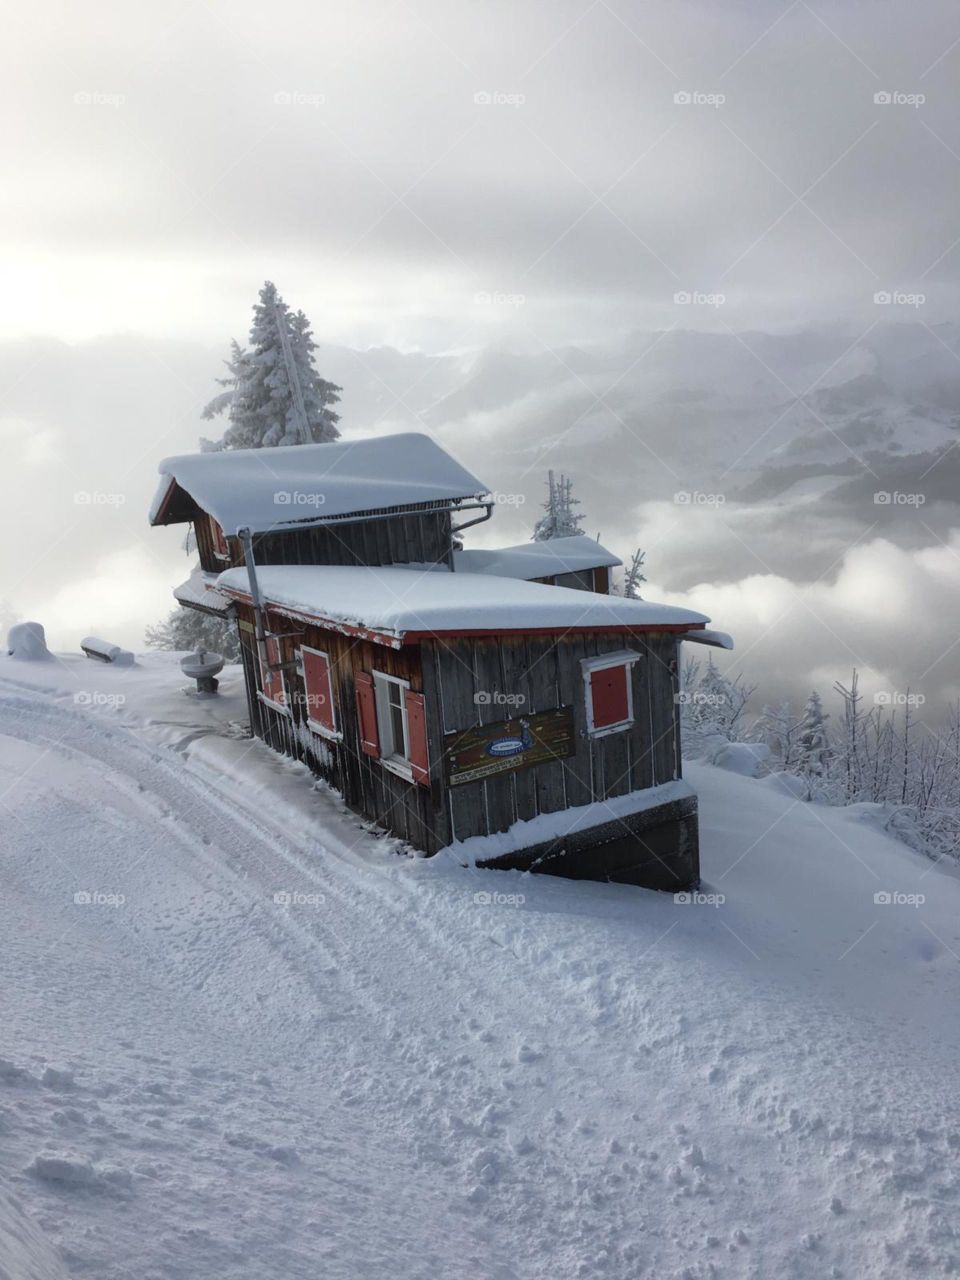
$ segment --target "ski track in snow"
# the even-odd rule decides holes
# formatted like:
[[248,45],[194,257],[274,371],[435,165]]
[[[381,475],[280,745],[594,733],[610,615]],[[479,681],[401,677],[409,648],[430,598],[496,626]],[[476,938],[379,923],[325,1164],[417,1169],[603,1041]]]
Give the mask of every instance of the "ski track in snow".
[[[466,870],[448,861],[397,857],[395,841],[375,838],[326,791],[308,792],[302,819],[283,830],[278,813],[215,772],[186,731],[177,751],[22,684],[0,680],[0,820],[4,873],[0,907],[5,945],[0,1082],[0,1165],[6,1184],[60,1253],[68,1276],[113,1280],[200,1277],[453,1277],[482,1280],[572,1277],[871,1277],[959,1273],[955,1036],[924,1054],[900,1043],[905,1030],[766,966],[714,911],[676,908],[669,897],[626,888]],[[522,906],[477,904],[478,891],[525,895]],[[78,892],[125,897],[121,906],[73,901]],[[276,891],[301,896],[288,906],[274,902]],[[256,743],[241,746],[261,760],[271,753]]]

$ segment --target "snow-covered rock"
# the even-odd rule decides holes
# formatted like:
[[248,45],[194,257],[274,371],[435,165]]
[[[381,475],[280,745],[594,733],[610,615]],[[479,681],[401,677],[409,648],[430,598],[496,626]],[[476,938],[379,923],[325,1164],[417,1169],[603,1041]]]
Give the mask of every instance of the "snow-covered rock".
[[9,630],[7,644],[8,655],[22,661],[42,661],[49,660],[51,656],[46,644],[44,627],[38,622],[29,621],[15,624]]
[[809,799],[809,786],[803,778],[795,774],[784,771],[780,771],[772,773],[761,779],[762,784],[787,795],[803,800]]
[[748,777],[758,777],[764,772],[771,755],[770,747],[761,743],[725,742],[711,751],[706,757],[710,763],[719,768]]

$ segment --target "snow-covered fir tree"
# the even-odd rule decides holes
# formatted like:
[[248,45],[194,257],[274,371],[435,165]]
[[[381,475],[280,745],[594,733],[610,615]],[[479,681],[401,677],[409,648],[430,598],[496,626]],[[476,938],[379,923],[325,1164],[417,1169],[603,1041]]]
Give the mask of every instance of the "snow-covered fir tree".
[[623,588],[623,594],[625,598],[641,599],[640,585],[647,581],[641,569],[645,562],[645,552],[637,548],[633,555],[625,573]]
[[146,629],[145,640],[148,647],[160,650],[191,651],[202,649],[221,654],[227,663],[236,663],[240,661],[239,636],[235,623],[206,614],[191,608],[176,608],[166,620]]
[[775,707],[764,706],[754,728],[755,739],[768,746],[782,769],[792,772],[800,763],[800,740],[804,721],[794,713],[790,702],[784,702]]
[[544,513],[536,523],[532,539],[542,541],[554,538],[577,535],[583,532],[582,525],[584,517],[574,510],[581,504],[572,494],[572,481],[563,475],[556,478],[552,470],[547,474],[548,498],[543,505]]
[[824,710],[820,696],[816,691],[812,691],[805,705],[801,722],[798,747],[798,772],[809,777],[822,777],[826,771],[830,755],[827,725],[828,715]]
[[227,378],[218,380],[225,390],[212,399],[202,412],[206,420],[226,413],[229,423],[220,443],[203,442],[205,448],[230,449],[331,442],[339,437],[339,416],[332,407],[339,401],[341,388],[321,378],[315,366],[316,345],[304,312],[292,313],[269,280],[260,291],[247,349],[233,341]]

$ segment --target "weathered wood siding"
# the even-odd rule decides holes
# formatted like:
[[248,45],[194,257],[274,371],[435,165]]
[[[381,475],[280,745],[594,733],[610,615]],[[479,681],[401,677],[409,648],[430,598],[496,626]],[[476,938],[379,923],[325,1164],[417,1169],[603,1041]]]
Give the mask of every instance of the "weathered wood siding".
[[[238,605],[248,696],[251,700],[251,729],[275,749],[304,762],[317,774],[339,790],[352,808],[420,849],[433,852],[450,841],[441,794],[441,746],[437,737],[436,694],[422,679],[419,645],[395,650],[267,613],[270,633],[280,635],[282,661],[293,664],[295,651],[301,644],[324,651],[329,657],[336,721],[341,738],[338,742],[316,734],[307,724],[302,682],[291,665],[287,670],[287,689],[293,694],[287,715],[261,701],[262,683],[253,630],[254,616],[251,606]],[[355,696],[354,676],[356,671],[382,672],[407,679],[412,689],[426,694],[432,784],[428,787],[413,783],[384,768],[379,760],[362,753]]]
[[[443,733],[506,719],[516,711],[535,713],[566,705],[573,706],[577,752],[570,758],[447,789],[452,839],[502,831],[518,820],[602,800],[664,783],[680,776],[675,637],[668,633],[646,633],[633,636],[595,634],[563,637],[510,636],[424,643],[423,669],[439,692]],[[628,647],[642,654],[631,670],[635,724],[623,731],[599,737],[587,736],[585,698],[580,660]]]
[[[651,787],[680,776],[679,734],[676,701],[676,639],[669,634],[567,636],[562,638],[527,636],[430,641],[397,650],[268,614],[270,632],[281,635],[282,659],[292,664],[296,647],[305,644],[329,654],[337,724],[343,738],[335,743],[314,733],[307,725],[301,685],[291,666],[286,683],[294,695],[287,715],[260,701],[261,681],[254,640],[252,607],[240,605],[238,610],[252,731],[277,750],[299,759],[341,791],[351,808],[430,854],[454,840],[504,830],[514,822]],[[547,711],[564,705],[573,707],[577,754],[550,764],[522,768],[480,781],[447,787],[443,734],[509,718],[511,714]],[[401,778],[361,751],[353,680],[357,670],[401,676],[425,696],[431,786],[421,786]],[[624,731],[600,737],[587,736],[584,690],[580,660],[628,647],[643,655],[631,668],[635,723]]]
[[[401,512],[380,519],[258,534],[253,539],[255,560],[259,564],[382,565],[412,563],[448,563],[451,550],[451,516],[448,510]],[[237,538],[227,538],[231,558],[227,561],[217,557],[211,517],[202,511],[195,517],[194,524],[201,567],[209,573],[244,564],[242,546]],[[291,508],[278,505],[278,520]]]

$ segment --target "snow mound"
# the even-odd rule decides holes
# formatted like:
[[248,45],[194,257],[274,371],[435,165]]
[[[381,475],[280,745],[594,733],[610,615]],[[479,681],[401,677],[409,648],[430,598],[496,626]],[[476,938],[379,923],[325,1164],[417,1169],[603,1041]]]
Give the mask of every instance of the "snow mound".
[[807,782],[798,775],[783,771],[779,771],[770,774],[761,779],[762,784],[781,793],[803,800],[809,799],[809,788]]
[[708,762],[717,767],[747,777],[756,778],[762,774],[771,755],[770,748],[764,744],[756,743],[740,743],[726,742],[708,754]]
[[7,644],[8,654],[15,659],[23,661],[38,661],[49,660],[51,656],[46,644],[44,627],[38,622],[29,621],[13,625],[9,630]]

